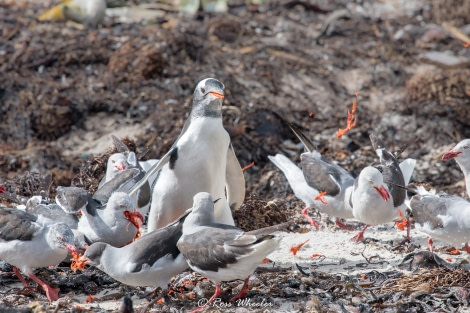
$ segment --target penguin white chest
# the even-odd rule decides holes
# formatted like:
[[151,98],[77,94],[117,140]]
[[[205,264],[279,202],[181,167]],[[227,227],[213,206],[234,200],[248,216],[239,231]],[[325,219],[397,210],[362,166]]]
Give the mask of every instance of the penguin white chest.
[[183,177],[189,174],[194,179],[203,183],[204,178],[208,179],[212,184],[217,183],[225,184],[225,173],[227,153],[230,141],[229,135],[223,127],[221,119],[217,118],[199,118],[194,120],[180,139],[178,143],[178,149],[174,167],[175,175]]

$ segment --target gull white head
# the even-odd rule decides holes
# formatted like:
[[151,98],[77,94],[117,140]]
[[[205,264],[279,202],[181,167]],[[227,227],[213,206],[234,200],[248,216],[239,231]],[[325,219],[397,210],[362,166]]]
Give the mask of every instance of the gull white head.
[[50,247],[55,250],[62,249],[66,250],[71,253],[77,253],[74,243],[74,235],[71,229],[65,224],[61,223],[56,223],[58,224],[51,225],[47,234],[46,239]]
[[470,139],[465,139],[460,142],[451,150],[447,152],[442,156],[442,160],[446,161],[455,158],[456,160],[459,164],[464,163],[470,165],[469,163],[470,159]]
[[183,232],[188,229],[192,226],[203,226],[208,225],[215,222],[214,206],[214,202],[212,197],[209,193],[205,192],[198,192],[193,198],[193,204],[191,213],[189,214],[184,223]]
[[386,201],[390,201],[390,196],[389,192],[385,186],[383,180],[383,176],[381,172],[377,169],[373,167],[369,166],[361,171],[359,178],[361,184],[367,184],[376,190],[379,195]]
[[107,181],[111,180],[117,172],[119,172],[127,169],[128,168],[128,164],[127,157],[122,153],[113,153],[109,158],[107,163],[106,180]]

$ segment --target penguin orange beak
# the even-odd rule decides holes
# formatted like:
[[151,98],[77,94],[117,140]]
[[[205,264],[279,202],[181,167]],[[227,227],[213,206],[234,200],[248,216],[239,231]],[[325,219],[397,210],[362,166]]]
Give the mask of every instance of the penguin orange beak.
[[463,152],[457,152],[452,150],[447,152],[442,156],[442,160],[445,161],[452,159],[460,155]]
[[213,95],[218,98],[223,99],[224,97],[225,96],[221,93],[213,91],[209,92],[208,93]]
[[384,186],[383,186],[379,188],[378,187],[374,187],[381,196],[385,201],[389,201],[390,199],[390,195],[387,190],[386,190]]

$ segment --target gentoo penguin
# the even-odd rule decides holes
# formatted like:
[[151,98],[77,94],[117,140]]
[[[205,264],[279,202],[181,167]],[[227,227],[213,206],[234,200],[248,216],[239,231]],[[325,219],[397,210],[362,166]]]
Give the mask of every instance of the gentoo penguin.
[[134,188],[130,193],[131,194],[147,181],[150,176],[160,171],[153,187],[151,206],[148,219],[148,232],[162,227],[174,221],[188,209],[192,207],[194,195],[200,192],[208,192],[216,199],[221,198],[215,205],[215,215],[216,221],[225,224],[234,225],[231,209],[237,209],[244,200],[245,190],[245,183],[242,171],[233,149],[228,132],[224,129],[222,121],[222,104],[224,96],[224,85],[219,81],[213,78],[207,78],[198,83],[194,92],[192,109],[189,118],[185,123],[182,132],[168,152],[163,156],[159,162],[149,169],[145,177]]

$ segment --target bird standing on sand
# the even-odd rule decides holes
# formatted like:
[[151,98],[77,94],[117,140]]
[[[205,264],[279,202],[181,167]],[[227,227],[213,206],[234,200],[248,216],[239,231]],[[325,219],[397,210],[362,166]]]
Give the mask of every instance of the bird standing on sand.
[[414,221],[416,229],[429,235],[428,244],[429,250],[432,251],[433,242],[431,237],[456,245],[465,243],[464,249],[470,254],[470,248],[467,243],[470,239],[470,202],[460,197],[449,195],[444,193],[436,194],[434,190],[428,192],[422,186],[418,186],[417,190],[418,194],[412,197],[408,204],[410,209],[406,212],[411,216]]
[[[315,149],[315,145],[296,127],[282,118],[280,119],[285,122],[303,144],[307,151],[301,154],[301,165],[302,169],[298,168],[290,159],[281,154],[268,157],[284,174],[288,181],[296,196],[306,204],[306,208],[303,209],[302,214],[310,223],[318,229],[318,224],[307,213],[308,208],[314,207],[320,211],[334,217],[348,219],[353,218],[352,210],[349,202],[354,182],[354,177],[347,171],[340,166],[325,158]],[[342,228],[348,228],[337,219],[336,224]]]
[[[394,155],[388,150],[380,139],[375,134],[370,134],[371,143],[380,160],[380,164],[374,167],[370,166],[363,169],[355,182],[351,197],[351,205],[354,217],[367,225],[351,240],[358,242],[364,240],[364,231],[371,225],[378,225],[393,221],[398,215],[398,208],[402,206],[406,197],[406,192],[405,188],[408,183],[405,179],[400,165]],[[408,161],[402,163],[408,180],[414,167],[414,163]],[[410,163],[413,167],[411,169],[407,168]]]
[[192,197],[199,192],[207,192],[220,199],[215,205],[215,217],[217,221],[226,224],[234,225],[231,209],[237,209],[244,200],[245,190],[244,176],[231,144],[229,135],[222,125],[222,104],[224,96],[224,84],[213,78],[207,78],[198,83],[194,91],[193,102],[191,113],[175,143],[159,162],[150,168],[144,178],[130,193],[131,195],[155,173],[159,172],[153,188],[152,201],[148,221],[148,230],[152,231],[170,223],[193,205]]
[[214,201],[210,194],[205,192],[200,192],[194,196],[194,202],[191,212],[186,219],[183,225],[183,234],[177,245],[179,249],[184,256],[190,268],[216,283],[216,291],[205,306],[197,308],[191,312],[200,311],[219,296],[222,290],[220,283],[224,281],[230,281],[238,279],[244,279],[244,283],[240,293],[231,298],[231,302],[247,295],[248,278],[260,264],[264,258],[278,247],[280,239],[272,234],[284,225],[277,226],[246,232],[234,226],[217,223],[214,214]]
[[391,221],[398,215],[396,209],[394,208],[389,189],[384,183],[383,176],[379,170],[373,167],[369,166],[363,169],[357,178],[351,196],[351,204],[354,217],[358,220],[367,224],[352,240],[356,242],[361,242],[364,238],[364,231],[371,225],[376,225],[386,223]]
[[73,253],[77,253],[74,244],[74,236],[68,225],[61,223],[53,223],[51,220],[16,209],[0,207],[0,258],[13,266],[14,273],[18,277],[25,287],[30,287],[29,283],[23,278],[18,270],[18,268],[44,289],[47,297],[49,301],[53,301],[58,300],[60,288],[53,288],[41,280],[33,273],[33,269],[60,264],[67,256],[68,252]]

